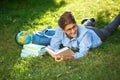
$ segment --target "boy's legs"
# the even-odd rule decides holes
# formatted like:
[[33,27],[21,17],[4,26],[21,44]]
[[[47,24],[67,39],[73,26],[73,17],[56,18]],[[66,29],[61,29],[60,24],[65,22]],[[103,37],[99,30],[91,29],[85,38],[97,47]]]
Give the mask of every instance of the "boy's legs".
[[106,33],[106,36],[108,36],[111,35],[117,28],[120,24],[120,14],[118,14],[114,20],[106,26],[105,27],[100,29],[104,34],[104,31],[106,31],[110,33],[107,35]]
[[[87,18],[89,19],[84,19],[81,21],[82,25],[89,29],[93,30],[101,39],[102,40],[104,40],[106,38],[103,33],[104,31],[104,33],[109,35],[109,32],[105,31],[107,30],[103,31],[105,30],[101,30],[97,28],[96,29],[94,22],[95,24],[95,19],[93,18]],[[94,19],[94,21],[92,20],[90,19]]]
[[[102,41],[106,40],[108,36],[110,36],[117,28],[120,24],[120,14],[118,14],[118,15],[113,21],[103,28],[99,29],[95,27],[91,27],[92,25],[87,26],[83,24],[86,28],[93,29],[91,30],[95,31],[96,34],[100,37]],[[88,20],[88,22],[86,21],[89,25],[90,24]]]

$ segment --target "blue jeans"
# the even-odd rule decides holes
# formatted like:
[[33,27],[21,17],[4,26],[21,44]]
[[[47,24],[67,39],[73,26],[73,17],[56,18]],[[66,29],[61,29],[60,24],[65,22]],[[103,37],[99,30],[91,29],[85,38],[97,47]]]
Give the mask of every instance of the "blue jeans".
[[[85,26],[87,28],[91,29],[100,37],[102,41],[105,41],[117,28],[120,24],[120,12],[117,17],[111,22],[103,28],[99,29],[91,25],[90,26],[89,20]],[[87,26],[87,24],[88,24],[88,25]]]

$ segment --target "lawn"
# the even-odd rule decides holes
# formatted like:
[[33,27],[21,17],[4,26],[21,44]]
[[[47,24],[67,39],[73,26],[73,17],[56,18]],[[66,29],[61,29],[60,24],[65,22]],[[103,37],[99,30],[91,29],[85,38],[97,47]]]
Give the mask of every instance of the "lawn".
[[84,18],[90,17],[94,17],[96,20],[96,27],[100,28],[107,24],[114,19],[114,18],[120,11],[120,0],[1,0],[0,3],[0,80],[119,80],[120,78],[120,25],[119,27],[115,33],[106,40],[108,41],[103,42],[103,44],[97,48],[93,49],[90,49],[88,55],[84,57],[77,60],[71,60],[59,62],[55,62],[55,61],[52,57],[47,54],[43,55],[45,56],[33,57],[21,58],[20,55],[22,47],[15,43],[15,35],[20,31],[28,31],[31,33],[37,30],[41,31],[42,30],[46,27],[51,25],[54,29],[57,25],[57,21],[60,15],[65,11],[71,11],[75,17],[77,22],[77,23],[81,25],[81,20]]

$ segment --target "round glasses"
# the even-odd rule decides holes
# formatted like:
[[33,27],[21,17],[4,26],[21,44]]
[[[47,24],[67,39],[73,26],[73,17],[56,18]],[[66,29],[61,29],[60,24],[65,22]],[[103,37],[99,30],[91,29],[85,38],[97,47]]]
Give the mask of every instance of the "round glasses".
[[66,32],[71,32],[71,31],[76,29],[77,27],[77,25],[75,23],[70,29],[69,27],[66,31],[65,29]]

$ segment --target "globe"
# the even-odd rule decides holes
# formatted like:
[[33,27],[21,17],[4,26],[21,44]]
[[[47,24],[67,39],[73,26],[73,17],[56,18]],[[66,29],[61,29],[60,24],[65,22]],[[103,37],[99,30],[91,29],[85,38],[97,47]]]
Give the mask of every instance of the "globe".
[[17,33],[15,38],[16,42],[20,45],[29,44],[31,41],[31,37],[28,31],[21,31]]

